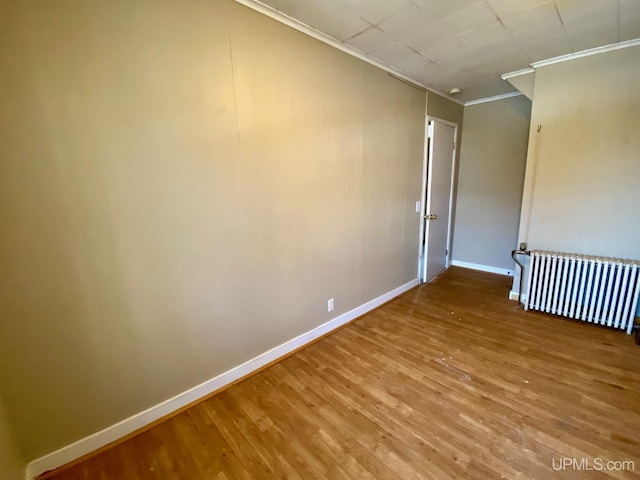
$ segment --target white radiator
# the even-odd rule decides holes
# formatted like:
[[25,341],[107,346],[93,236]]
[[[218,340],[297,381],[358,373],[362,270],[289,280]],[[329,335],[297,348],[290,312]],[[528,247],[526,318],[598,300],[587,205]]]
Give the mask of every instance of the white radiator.
[[525,305],[526,310],[531,309],[607,326],[632,332],[640,291],[640,262],[636,261],[563,253],[533,250],[531,254]]

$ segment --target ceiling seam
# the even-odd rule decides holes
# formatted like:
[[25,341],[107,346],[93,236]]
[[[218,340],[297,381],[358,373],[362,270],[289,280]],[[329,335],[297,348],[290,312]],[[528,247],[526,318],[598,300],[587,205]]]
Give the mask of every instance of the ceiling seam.
[[259,0],[232,0],[237,3],[269,17],[315,39],[327,44],[361,60],[385,71],[417,86],[447,99],[457,104],[464,106],[464,102],[437,90],[414,78],[398,68],[392,66],[381,60],[339,40],[332,36],[327,34],[268,5]]
[[531,60],[531,57],[529,55],[520,44],[515,37],[511,31],[504,23],[491,4],[487,2],[488,7],[489,7],[495,16],[497,20],[503,27],[506,31],[514,44],[516,45],[518,49],[527,59],[527,60]]

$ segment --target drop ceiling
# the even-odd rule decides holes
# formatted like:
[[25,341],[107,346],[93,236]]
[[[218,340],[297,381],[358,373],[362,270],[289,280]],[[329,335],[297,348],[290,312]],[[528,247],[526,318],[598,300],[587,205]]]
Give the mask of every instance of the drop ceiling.
[[464,91],[455,98],[463,102],[510,93],[515,89],[499,75],[528,67],[531,63],[600,46],[613,44],[640,37],[640,0],[340,0],[261,0],[264,4],[402,72],[409,77],[438,91],[445,92],[454,87],[460,87]]

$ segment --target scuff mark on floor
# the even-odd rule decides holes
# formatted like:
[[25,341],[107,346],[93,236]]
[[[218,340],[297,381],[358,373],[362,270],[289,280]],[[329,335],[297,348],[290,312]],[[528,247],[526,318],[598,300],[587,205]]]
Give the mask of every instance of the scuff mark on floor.
[[466,382],[472,381],[470,375],[458,368],[454,366],[448,364],[444,358],[439,358],[435,357],[434,360],[437,363],[443,366],[449,370],[459,375],[461,381]]

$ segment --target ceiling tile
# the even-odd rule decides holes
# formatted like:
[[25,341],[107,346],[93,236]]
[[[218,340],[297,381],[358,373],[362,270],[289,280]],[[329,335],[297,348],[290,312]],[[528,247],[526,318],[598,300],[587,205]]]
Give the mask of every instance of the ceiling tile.
[[438,66],[421,55],[415,53],[398,61],[397,68],[400,70],[423,80],[425,84],[430,84],[431,80],[440,73],[441,73]]
[[416,52],[399,40],[394,40],[394,41],[386,43],[378,48],[371,51],[373,56],[387,63],[401,60],[406,57],[414,54]]
[[468,53],[468,49],[456,38],[452,38],[421,51],[421,54],[433,62],[439,63]]
[[574,0],[556,0],[556,4],[561,17],[567,31],[571,31],[582,30],[596,24],[610,24],[617,23],[618,13],[618,0],[582,0],[578,3]]
[[400,12],[408,7],[412,4],[411,0],[345,0],[345,9],[338,13],[349,15],[354,14],[363,18],[372,23],[376,24]]
[[521,10],[501,18],[501,20],[504,24],[511,32],[515,32],[527,28],[538,25],[542,25],[557,24],[562,26],[561,22],[553,2],[548,2],[526,10]]
[[623,19],[620,23],[620,41],[624,41],[636,39],[640,38],[640,21],[634,20]]
[[330,36],[342,41],[369,27],[369,24],[359,16],[352,13],[349,15],[340,15],[336,13],[338,8],[343,6],[345,0],[330,0],[326,2],[309,2],[305,5],[297,0],[270,0],[268,4],[274,8]]
[[636,0],[620,0],[620,41],[635,39],[636,38],[640,38],[640,1]]
[[344,42],[366,53],[370,53],[377,50],[381,50],[389,39],[385,35],[381,30],[370,26],[368,29],[354,37],[353,37]]
[[501,22],[494,20],[463,34],[458,37],[467,49],[473,50],[485,45],[510,36],[510,34]]
[[519,30],[513,31],[512,34],[519,45],[530,44],[537,43],[546,39],[563,35],[567,33],[559,20],[557,21],[553,21],[549,23],[532,23]]
[[451,83],[454,82],[453,77],[453,72],[445,70],[433,63],[421,61],[416,63],[404,70],[409,76],[416,76],[422,79],[422,82],[431,88],[442,91],[448,90],[451,86]]
[[450,33],[445,31],[436,23],[435,23],[416,31],[405,35],[400,38],[404,43],[418,51],[423,50],[440,42],[451,37]]
[[[455,82],[455,85],[462,89],[464,93],[468,94],[470,89],[472,89],[478,85],[482,84],[487,85],[495,85],[501,83],[501,79],[498,74],[492,73],[488,74],[481,72],[476,73],[472,76],[468,77],[470,81],[460,82],[461,81]],[[485,91],[484,96],[490,96],[496,93],[486,92]]]
[[326,2],[313,2],[303,3],[298,0],[270,0],[266,3],[271,7],[305,23],[314,19],[314,15],[321,15],[330,14],[343,5],[343,0],[334,0]]
[[636,0],[619,0],[620,10],[620,14],[621,18],[630,19],[640,20],[640,3]]
[[401,37],[413,32],[418,31],[428,26],[438,19],[424,11],[414,4],[383,21],[378,26],[391,36]]
[[617,28],[617,22],[613,22],[609,25],[600,26],[574,31],[568,33],[569,38],[572,48],[575,52],[593,48],[599,46],[617,43],[618,39]]
[[464,72],[454,73],[450,73],[445,77],[435,77],[439,83],[438,88],[443,91],[448,91],[453,87],[461,88],[464,92],[480,83],[499,83],[500,79],[499,75],[492,72],[486,72],[482,70],[475,69]]
[[268,5],[380,60],[431,87],[446,90],[455,84],[464,86],[464,100],[485,97],[508,91],[512,87],[498,78],[500,74],[524,68],[532,62],[616,42],[640,37],[640,0],[260,0]]
[[413,3],[421,9],[421,10],[435,21],[466,8],[470,7],[477,3],[480,0],[448,0],[444,1],[440,0],[413,0]]
[[439,25],[446,31],[455,35],[463,33],[496,20],[496,17],[492,10],[485,1],[481,1],[461,10],[457,11],[438,21]]
[[518,43],[513,40],[513,37],[509,36],[485,45],[480,46],[473,50],[474,56],[481,59],[485,62],[493,61],[496,58],[501,58],[523,52]]
[[489,69],[499,75],[515,71],[529,66],[532,60],[524,50],[516,50],[511,53],[493,57],[493,58],[485,60],[485,68]]
[[484,70],[484,63],[481,59],[475,58],[472,52],[468,52],[467,54],[452,58],[443,59],[436,64],[438,68],[453,75],[458,74],[465,76],[469,74],[475,74],[479,71]]
[[314,17],[314,21],[313,27],[320,31],[337,39],[343,41],[356,35],[371,26],[361,18],[352,16],[343,16],[336,20],[333,20],[326,16],[318,16]]
[[523,45],[523,48],[532,60],[532,62],[540,61],[546,59],[552,58],[572,52],[571,51],[571,44],[567,35],[563,35],[553,38],[548,38],[535,44]]
[[488,0],[489,4],[495,13],[501,18],[519,11],[523,11],[542,4],[550,2],[550,0]]
[[609,11],[617,12],[618,0],[554,0],[562,17],[580,16],[594,12],[606,13]]

